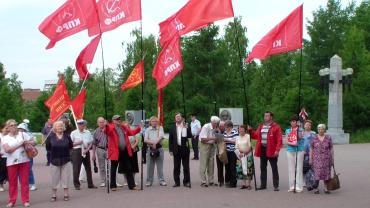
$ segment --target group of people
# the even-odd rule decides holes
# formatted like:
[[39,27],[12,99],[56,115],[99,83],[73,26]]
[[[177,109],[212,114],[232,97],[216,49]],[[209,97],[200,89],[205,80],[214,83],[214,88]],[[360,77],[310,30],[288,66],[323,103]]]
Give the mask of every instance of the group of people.
[[[118,186],[123,186],[117,183],[117,173],[124,174],[129,190],[140,190],[135,181],[135,174],[139,172],[138,157],[140,139],[145,144],[142,150],[147,171],[146,186],[151,187],[154,182],[154,171],[156,167],[159,186],[167,186],[163,171],[164,153],[163,147],[164,131],[157,117],[151,117],[147,128],[142,124],[134,129],[118,115],[113,115],[111,124],[107,122],[105,118],[99,117],[97,121],[98,128],[92,134],[87,128],[87,122],[81,119],[76,121],[77,127],[75,131],[67,118],[55,122],[47,121],[42,133],[47,152],[47,165],[51,167],[51,196],[50,201],[55,202],[57,198],[57,190],[60,186],[64,190],[63,200],[69,201],[69,185],[72,181],[76,191],[81,189],[80,175],[82,169],[86,177],[88,189],[96,189],[92,179],[92,161],[96,167],[97,159],[100,178],[100,187],[110,186],[111,191],[116,191]],[[173,187],[181,187],[180,175],[182,166],[183,177],[182,186],[191,188],[190,165],[190,154],[192,146],[194,154],[193,160],[199,160],[199,171],[202,187],[216,186],[233,188],[237,187],[237,181],[242,180],[241,189],[251,190],[251,182],[255,176],[254,157],[260,157],[260,185],[257,189],[262,190],[267,188],[267,164],[271,165],[274,191],[279,191],[279,181],[278,160],[280,152],[283,146],[283,135],[280,126],[273,120],[273,112],[264,112],[264,122],[255,129],[247,125],[240,125],[237,130],[230,120],[222,121],[216,116],[212,116],[209,123],[203,125],[192,115],[190,126],[185,120],[181,113],[175,113],[175,121],[169,131],[169,152],[173,159]],[[322,124],[318,125],[318,134],[312,131],[312,123],[306,115],[292,116],[290,120],[290,127],[285,131],[289,178],[289,191],[302,192],[305,186],[316,194],[320,193],[318,188],[320,179],[327,183],[331,176],[331,167],[334,161],[333,144],[330,136],[325,134],[326,126]],[[29,131],[25,122],[17,126],[16,120],[8,120],[2,130],[1,143],[0,192],[6,179],[9,184],[9,202],[7,207],[14,207],[17,198],[19,177],[21,188],[22,202],[26,207],[30,206],[29,196],[30,184],[34,183],[34,179],[29,179],[32,172],[32,160],[25,152],[25,145],[36,145],[35,139]],[[214,178],[214,163],[217,163],[217,183]],[[313,184],[304,179],[308,173],[313,179]],[[256,140],[255,150],[253,150],[252,140]],[[325,193],[331,193],[325,187]]]

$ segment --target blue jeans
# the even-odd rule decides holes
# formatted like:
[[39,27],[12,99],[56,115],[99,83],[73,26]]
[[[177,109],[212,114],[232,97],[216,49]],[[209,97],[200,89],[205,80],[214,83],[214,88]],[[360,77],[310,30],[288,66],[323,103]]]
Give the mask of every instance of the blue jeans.
[[34,185],[35,183],[35,181],[33,171],[32,169],[33,165],[33,158],[30,158],[30,171],[28,181],[29,179],[29,185]]

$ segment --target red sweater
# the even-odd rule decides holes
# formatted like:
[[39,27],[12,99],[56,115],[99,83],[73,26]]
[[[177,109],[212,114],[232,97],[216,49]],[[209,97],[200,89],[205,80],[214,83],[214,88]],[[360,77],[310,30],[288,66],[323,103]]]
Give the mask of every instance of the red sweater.
[[[269,157],[275,157],[274,155],[276,151],[279,152],[282,146],[282,132],[280,127],[277,123],[273,122],[270,127],[268,133],[267,139],[266,156]],[[252,129],[249,130],[250,135],[252,139],[257,140],[257,144],[255,150],[255,156],[260,158],[261,154],[261,129],[263,128],[263,124],[260,124],[256,131]]]
[[[119,158],[119,136],[115,128],[115,124],[112,123],[107,125],[107,132],[106,130],[108,137],[108,159],[117,161]],[[129,139],[129,136],[133,136],[140,132],[141,128],[139,127],[133,130],[131,130],[129,126],[125,125],[121,125],[122,131],[124,132],[125,136],[125,141],[127,150],[130,157],[132,157],[133,154],[131,146]]]

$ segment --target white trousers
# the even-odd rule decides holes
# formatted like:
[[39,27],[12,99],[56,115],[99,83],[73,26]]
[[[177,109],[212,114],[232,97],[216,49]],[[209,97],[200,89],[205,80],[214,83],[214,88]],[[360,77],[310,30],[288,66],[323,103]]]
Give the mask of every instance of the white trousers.
[[[289,177],[289,189],[292,190],[294,189],[295,172],[296,152],[287,152],[288,167]],[[299,151],[297,157],[297,162],[296,189],[298,191],[302,191],[303,189],[303,165],[304,153],[301,151]]]

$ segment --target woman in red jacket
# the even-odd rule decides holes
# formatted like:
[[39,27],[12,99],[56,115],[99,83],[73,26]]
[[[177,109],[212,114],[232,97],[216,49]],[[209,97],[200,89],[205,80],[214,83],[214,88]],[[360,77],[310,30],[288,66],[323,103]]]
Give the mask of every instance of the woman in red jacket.
[[261,173],[260,177],[261,183],[259,190],[266,189],[267,173],[267,161],[269,161],[272,169],[273,177],[273,181],[274,191],[279,191],[279,176],[277,163],[278,161],[279,152],[282,146],[282,133],[281,129],[279,125],[273,121],[273,113],[268,111],[264,113],[264,123],[260,124],[255,132],[250,126],[249,131],[252,139],[257,140],[257,144],[255,150],[255,156],[260,158],[260,165]]
[[133,159],[133,150],[130,143],[129,136],[133,136],[140,132],[141,128],[138,127],[132,131],[129,126],[121,124],[120,115],[114,115],[112,119],[112,123],[106,126],[106,130],[108,137],[108,159],[111,160],[111,177],[110,186],[112,191],[117,191],[116,176],[116,172],[119,165],[118,173],[124,173],[126,177],[129,189],[132,190],[139,190],[135,184],[135,180],[133,174],[133,169],[131,160]]

